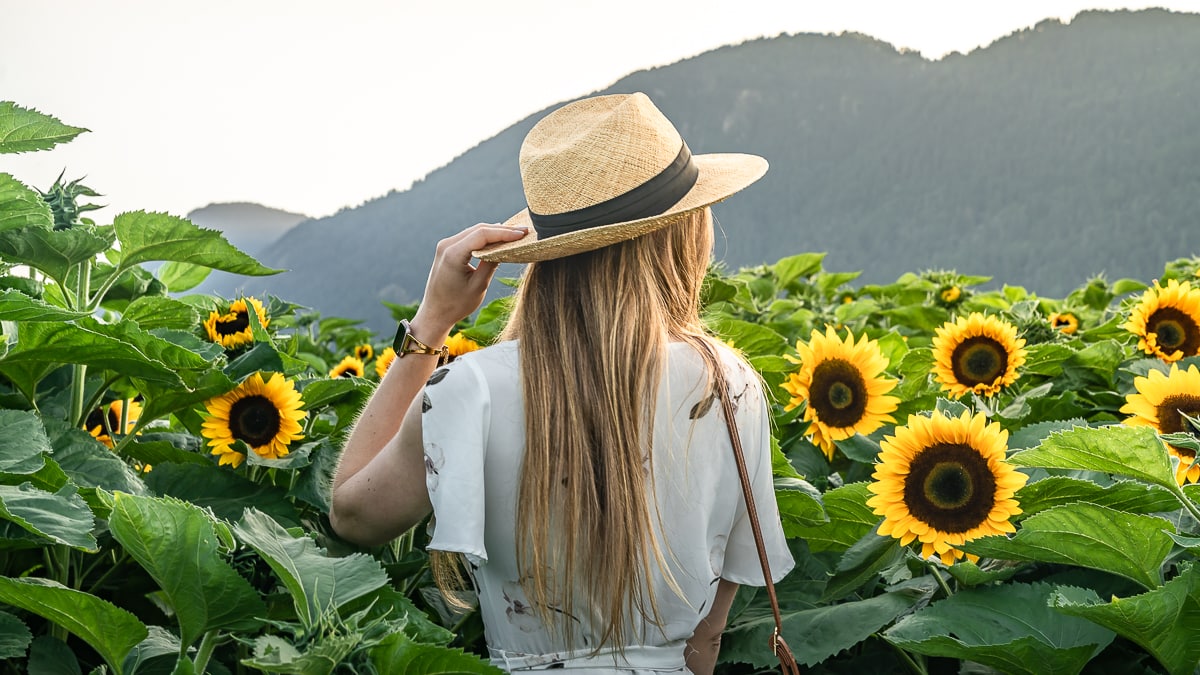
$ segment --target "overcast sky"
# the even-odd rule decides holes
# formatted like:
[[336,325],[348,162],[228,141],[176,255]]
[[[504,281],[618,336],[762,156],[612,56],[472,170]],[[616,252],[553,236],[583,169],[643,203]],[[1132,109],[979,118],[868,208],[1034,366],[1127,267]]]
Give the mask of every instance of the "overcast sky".
[[967,52],[1052,16],[1068,22],[1080,9],[1164,6],[1177,11],[1200,12],[1200,0],[1175,0],[1146,3],[1033,0],[982,1],[802,0],[349,0],[342,2],[299,0],[0,0],[0,100],[12,100],[92,131],[49,152],[0,156],[0,170],[44,190],[63,169],[103,194],[110,207],[93,214],[100,223],[127,209],[161,210],[180,215],[211,202],[250,201],[319,217],[401,189],[532,112],[606,87],[633,71],[677,61],[729,43],[778,34],[861,32],[935,59],[954,51]]

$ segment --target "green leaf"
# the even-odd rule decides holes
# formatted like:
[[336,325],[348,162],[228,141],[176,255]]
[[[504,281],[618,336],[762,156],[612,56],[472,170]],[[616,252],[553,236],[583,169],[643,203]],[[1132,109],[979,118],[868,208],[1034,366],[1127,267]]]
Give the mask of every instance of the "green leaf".
[[200,318],[196,309],[190,305],[170,298],[152,295],[139,297],[128,304],[122,313],[122,319],[136,323],[142,329],[148,331],[165,328],[171,329],[190,330],[199,324]]
[[130,652],[123,663],[126,671],[133,674],[138,673],[141,667],[155,659],[170,656],[174,660],[180,652],[180,642],[178,637],[161,626],[148,626],[149,635]]
[[33,474],[45,465],[44,455],[52,452],[52,447],[39,417],[33,413],[15,410],[0,410],[0,472],[14,474]]
[[808,277],[820,271],[825,253],[803,253],[781,259],[771,266],[780,288],[786,287],[793,281],[801,277]]
[[393,675],[418,675],[450,673],[458,673],[488,675],[501,675],[504,671],[483,661],[478,657],[464,652],[458,649],[414,642],[402,633],[392,633],[369,651],[371,663],[378,672]]
[[17,617],[7,612],[0,611],[0,659],[15,659],[24,657],[32,641],[33,637],[28,627]]
[[1179,508],[1178,498],[1165,489],[1135,481],[1121,480],[1105,487],[1090,481],[1063,476],[1052,476],[1026,485],[1017,492],[1015,496],[1023,512],[1020,517],[1027,518],[1033,514],[1066,504],[1077,502],[1086,502],[1125,512],[1144,514],[1172,511]]
[[297,383],[302,395],[304,409],[313,410],[342,401],[349,401],[355,404],[361,403],[374,390],[374,385],[363,381],[344,378],[331,379],[324,378],[305,382]]
[[323,614],[387,584],[388,577],[378,561],[365,554],[354,554],[341,558],[331,558],[308,537],[295,538],[266,514],[251,508],[233,530],[239,538],[258,552],[274,570],[291,594],[297,614],[305,628],[311,628]]
[[125,655],[148,635],[147,628],[131,613],[95,596],[68,588],[50,580],[35,578],[15,579],[0,577],[0,601],[38,615],[64,628],[91,646],[118,675],[125,672],[122,666]]
[[[897,616],[911,608],[916,600],[911,594],[898,592],[879,595],[863,600],[797,611],[782,608],[783,636],[799,663],[810,666],[859,643],[889,623]],[[778,662],[766,647],[775,625],[769,614],[730,628],[724,635],[721,654],[723,660],[746,662],[758,667],[778,667]]]
[[0,232],[30,228],[48,231],[53,228],[53,216],[49,207],[34,190],[29,188],[9,174],[0,172]]
[[918,330],[923,332],[932,333],[943,324],[949,320],[949,315],[947,311],[940,307],[929,305],[911,305],[879,312],[893,325],[898,325]]
[[[149,420],[158,419],[181,410],[192,407],[233,390],[238,385],[219,370],[209,370],[200,376],[191,388],[166,386],[150,383],[143,383],[143,392],[146,397],[146,403],[143,407],[142,419]],[[0,369],[4,363],[0,361]]]
[[[1046,673],[1076,674],[1113,639],[1113,633],[1084,620],[1065,618],[1048,607],[1047,601],[1056,590],[1048,584],[1024,584],[1014,583],[1001,586],[966,589],[902,619],[882,636],[901,649],[929,656],[940,656],[981,663],[1011,674],[1042,675]],[[1080,598],[1095,598],[1095,592],[1088,590],[1060,588],[1056,591]]]
[[50,635],[42,635],[35,639],[30,650],[28,665],[28,675],[81,675],[82,671],[75,654],[67,643]]
[[215,629],[253,630],[267,612],[255,589],[223,560],[213,519],[197,506],[169,498],[143,497],[117,493],[109,523],[112,533],[128,553],[145,569],[161,588],[179,623],[180,640],[185,649],[206,632]]
[[[167,441],[152,441],[148,442],[135,442],[126,446],[124,451],[127,456],[153,466],[159,466],[167,464],[194,464],[204,466],[212,466],[212,461],[208,456],[192,451],[181,449]],[[161,494],[169,494],[162,491],[155,491]]]
[[265,267],[227,241],[221,232],[198,227],[188,220],[163,213],[137,211],[118,214],[113,224],[123,255],[122,266],[154,261],[171,261],[189,263],[242,275],[259,276],[275,274],[284,271]]
[[[279,352],[274,346],[266,342],[257,342],[254,346],[234,359],[224,368],[224,372],[233,380],[240,381],[253,374],[259,372],[271,373],[284,371],[284,365]],[[249,316],[254,317],[253,312]]]
[[875,530],[866,535],[847,550],[839,560],[834,575],[830,578],[821,600],[826,602],[840,599],[854,592],[867,583],[877,578],[883,570],[904,559],[906,551],[899,544],[899,540],[889,536],[880,536]]
[[287,495],[295,500],[300,500],[317,508],[320,513],[328,515],[331,507],[331,498],[330,489],[341,452],[341,447],[327,436],[319,440],[310,452],[311,464],[298,471],[299,475]]
[[760,324],[726,318],[722,318],[714,324],[714,331],[724,339],[732,340],[734,346],[739,350],[748,355],[779,355],[788,348],[787,340],[774,330]]
[[1063,376],[1067,382],[1075,387],[1086,386],[1107,387],[1121,362],[1125,360],[1125,352],[1121,345],[1114,340],[1105,340],[1091,345],[1075,353],[1063,362]]
[[87,129],[65,125],[56,118],[34,110],[21,107],[10,101],[0,101],[0,153],[18,153],[50,149],[57,144],[68,142]]
[[178,293],[193,289],[205,280],[212,273],[212,268],[184,262],[167,261],[157,270],[157,275],[161,282],[173,293]]
[[129,465],[105,446],[97,441],[87,432],[80,429],[66,429],[55,436],[53,458],[77,486],[100,488],[110,492],[118,491],[140,494],[146,493],[145,484]]
[[63,322],[76,319],[83,316],[87,313],[67,310],[30,297],[25,293],[15,290],[6,290],[0,293],[0,321],[38,322],[43,321]]
[[1053,343],[1041,343],[1028,346],[1026,350],[1026,362],[1021,368],[1024,373],[1056,377],[1062,373],[1062,363],[1072,356],[1075,352],[1067,347]]
[[983,584],[991,584],[998,581],[1006,581],[1011,578],[1025,566],[1002,562],[989,564],[985,567],[981,567],[971,561],[963,559],[947,568],[948,573],[959,583],[965,586],[977,586]]
[[[273,635],[264,635],[255,639],[252,658],[243,660],[242,664],[270,673],[280,673],[292,675],[329,675],[354,645],[347,645],[351,648],[339,650],[340,654],[330,655],[322,648],[331,638],[325,637],[320,641],[305,645],[307,652],[302,652],[296,647],[279,636]],[[339,636],[333,636],[334,641]]]
[[881,450],[880,444],[871,438],[860,434],[856,434],[846,439],[833,441],[837,447],[848,459],[868,465],[874,465]]
[[0,258],[12,263],[26,264],[43,272],[54,279],[63,282],[75,266],[86,260],[91,260],[112,246],[113,236],[111,229],[82,227],[55,231],[35,223],[24,227],[0,229]]
[[97,542],[92,533],[94,518],[91,510],[78,494],[75,486],[68,484],[54,494],[35,487],[30,483],[24,483],[19,486],[0,485],[0,516],[18,525],[27,531],[61,544],[92,553],[97,550]]
[[210,510],[218,517],[231,523],[242,519],[247,509],[256,508],[290,527],[302,524],[300,517],[283,488],[265,483],[256,483],[224,467],[217,466],[211,459],[202,457],[204,464],[193,463],[157,465],[144,479],[147,486],[157,494],[176,498]]
[[1174,493],[1178,491],[1166,450],[1151,427],[1110,426],[1098,428],[1077,428],[1069,431],[1053,433],[1037,448],[1021,451],[1011,456],[1009,460],[1015,466],[1089,470],[1132,477],[1165,487]]
[[1075,503],[1049,509],[1025,519],[1014,537],[990,536],[968,542],[958,547],[968,553],[1005,560],[1059,563],[1106,571],[1132,580],[1147,588],[1155,588],[1161,584],[1161,566],[1172,546],[1172,541],[1164,531],[1175,531],[1170,522],[1160,518],[1126,513],[1088,503]]
[[774,483],[776,497],[784,530],[786,537],[797,536],[794,532],[797,528],[817,526],[828,521],[821,503],[819,490],[800,478],[776,477]]
[[1200,642],[1195,637],[1200,634],[1200,568],[1193,566],[1158,589],[1131,598],[1114,598],[1108,603],[1100,603],[1097,598],[1070,597],[1058,592],[1051,597],[1051,606],[1063,614],[1084,619],[1113,631],[1145,648],[1173,675],[1192,674],[1200,660]]
[[1070,430],[1080,427],[1088,427],[1088,422],[1080,417],[1066,420],[1058,420],[1039,422],[1022,427],[1010,434],[1008,445],[1011,451],[1038,447],[1052,432]]
[[25,392],[32,394],[34,385],[53,368],[66,363],[82,364],[140,379],[162,382],[172,387],[183,388],[184,384],[179,372],[207,368],[210,364],[197,354],[145,332],[132,323],[102,324],[88,316],[73,323],[42,322],[19,324],[17,344],[0,360],[0,372]]
[[867,489],[868,483],[862,482],[852,484],[829,490],[822,495],[822,502],[829,522],[811,526],[795,525],[788,537],[798,537],[806,539],[811,550],[815,552],[826,551],[843,551],[847,550],[873,529],[881,520],[865,502],[871,495]]

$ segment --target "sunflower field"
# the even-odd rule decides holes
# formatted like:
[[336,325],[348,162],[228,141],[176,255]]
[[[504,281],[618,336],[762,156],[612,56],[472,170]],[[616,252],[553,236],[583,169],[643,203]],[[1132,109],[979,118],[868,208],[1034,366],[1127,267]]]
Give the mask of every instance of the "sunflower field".
[[[984,290],[987,279],[942,270],[908,274],[888,285],[854,285],[857,274],[823,270],[821,253],[804,253],[751,269],[711,269],[703,303],[712,329],[756,366],[774,400],[776,493],[797,567],[778,587],[786,640],[813,673],[1194,673],[1200,660],[1200,303],[1200,257],[1170,261],[1157,281],[1093,279],[1062,299],[1043,298],[1019,286]],[[394,355],[382,339],[347,319],[323,316],[282,299],[188,294],[213,268],[244,275],[276,274],[211,231],[163,213],[129,212],[97,225],[95,192],[76,180],[38,190],[0,172],[0,587],[0,673],[489,673],[478,614],[448,607],[431,584],[422,525],[386,546],[363,550],[340,540],[330,529],[328,487],[344,434]],[[764,647],[773,626],[764,594],[743,588],[730,614],[718,673],[769,672],[773,658]],[[47,150],[85,131],[16,104],[0,102],[0,154]],[[505,321],[508,298],[489,303],[451,339],[457,356],[493,341]],[[411,316],[416,307],[396,305],[396,318]]]

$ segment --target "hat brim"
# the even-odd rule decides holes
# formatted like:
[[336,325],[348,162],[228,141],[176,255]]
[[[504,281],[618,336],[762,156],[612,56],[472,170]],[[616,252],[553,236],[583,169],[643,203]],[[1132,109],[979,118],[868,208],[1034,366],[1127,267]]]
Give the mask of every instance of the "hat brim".
[[686,195],[663,213],[647,218],[589,228],[540,239],[532,226],[527,208],[503,222],[504,226],[524,226],[529,228],[529,233],[519,240],[497,244],[472,253],[483,261],[527,263],[553,259],[593,250],[643,235],[674,223],[693,211],[719,202],[754,183],[766,173],[769,163],[763,158],[755,155],[731,153],[696,155],[692,158],[698,170],[697,182]]

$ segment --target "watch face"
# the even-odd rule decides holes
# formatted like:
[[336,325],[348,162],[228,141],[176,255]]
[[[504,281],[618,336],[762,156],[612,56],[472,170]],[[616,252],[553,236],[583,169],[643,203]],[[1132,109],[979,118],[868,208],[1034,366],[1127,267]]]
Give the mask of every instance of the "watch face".
[[409,329],[409,324],[407,320],[400,320],[392,345],[394,351],[397,356],[401,355],[405,340],[407,337]]

